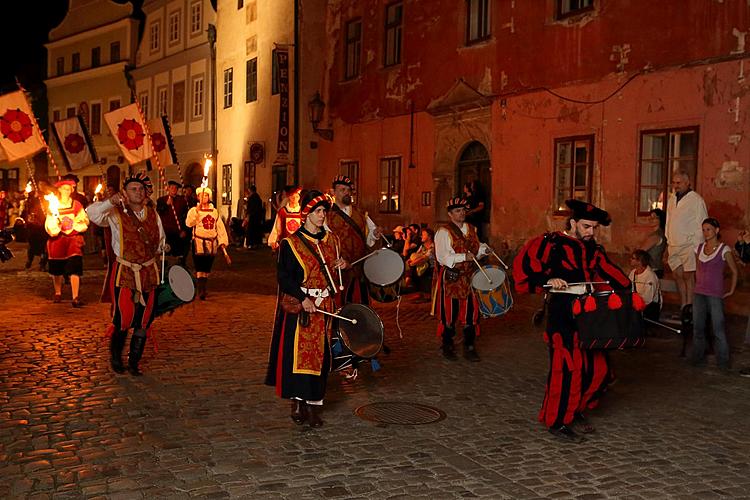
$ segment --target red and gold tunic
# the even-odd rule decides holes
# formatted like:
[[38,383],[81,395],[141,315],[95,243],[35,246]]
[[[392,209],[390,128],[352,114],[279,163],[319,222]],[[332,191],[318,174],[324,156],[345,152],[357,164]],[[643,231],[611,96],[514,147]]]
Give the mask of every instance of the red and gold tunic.
[[63,260],[75,256],[82,256],[84,243],[82,233],[87,230],[89,221],[83,206],[75,200],[71,200],[71,205],[67,207],[60,207],[58,217],[48,213],[45,223],[45,228],[50,237],[47,242],[48,255],[50,260]]
[[[444,288],[446,297],[465,299],[472,293],[471,280],[476,265],[471,261],[463,261],[455,264],[453,269],[459,271],[459,276],[458,280],[452,282],[445,279],[446,266],[441,266],[439,277],[440,283]],[[480,243],[477,236],[476,228],[472,224],[467,224],[468,230],[466,236],[454,223],[448,223],[442,227],[447,230],[451,239],[451,245],[456,254],[460,254],[470,252],[476,255],[479,249]]]
[[120,260],[125,261],[131,265],[125,264],[118,266],[115,278],[115,286],[136,290],[135,271],[131,268],[132,264],[143,267],[139,270],[141,290],[144,294],[153,290],[159,283],[158,265],[156,259],[160,242],[160,232],[158,222],[158,216],[155,210],[148,206],[144,207],[145,213],[145,219],[137,224],[135,214],[124,212],[120,206],[114,208],[119,219],[120,229]]

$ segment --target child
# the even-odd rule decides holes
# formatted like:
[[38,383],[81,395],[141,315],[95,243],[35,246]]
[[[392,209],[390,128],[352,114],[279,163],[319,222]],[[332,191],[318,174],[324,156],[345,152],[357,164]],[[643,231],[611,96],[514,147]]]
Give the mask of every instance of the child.
[[[702,230],[705,241],[696,247],[697,264],[693,303],[693,347],[689,362],[693,365],[703,364],[705,351],[705,327],[706,317],[710,312],[715,340],[714,347],[716,353],[717,365],[721,370],[729,370],[729,347],[726,339],[724,317],[723,299],[733,294],[737,283],[737,268],[729,247],[719,241],[720,225],[717,219],[708,217],[702,222]],[[731,284],[728,292],[724,292],[724,269],[728,266],[731,272]]]
[[644,318],[654,321],[658,321],[661,309],[662,300],[659,279],[656,274],[650,266],[650,254],[644,250],[636,250],[631,254],[630,263],[633,268],[629,275],[630,280],[635,284],[636,290],[644,301],[646,305],[644,312]]

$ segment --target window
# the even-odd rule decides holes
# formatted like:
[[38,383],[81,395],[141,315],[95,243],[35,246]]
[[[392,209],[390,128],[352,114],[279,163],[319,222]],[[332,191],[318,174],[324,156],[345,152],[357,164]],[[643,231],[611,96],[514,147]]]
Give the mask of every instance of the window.
[[232,107],[233,87],[233,68],[229,68],[224,71],[224,80],[223,92],[224,109]]
[[362,25],[361,20],[357,19],[349,22],[346,26],[345,57],[345,79],[349,80],[359,76],[360,70],[361,45],[362,31]]
[[557,0],[557,17],[558,19],[578,14],[586,11],[593,10],[593,0]]
[[382,158],[380,162],[380,192],[379,209],[380,213],[400,213],[400,198],[399,200],[400,186],[401,157],[393,157],[391,158]]
[[226,164],[222,166],[222,205],[232,205],[232,164]]
[[467,44],[473,44],[490,38],[490,11],[489,13],[490,4],[489,0],[467,0]]
[[180,11],[174,11],[169,16],[169,32],[168,38],[170,44],[177,44],[180,40]]
[[159,50],[160,46],[160,23],[157,21],[151,23],[149,31],[149,46],[150,52],[154,52]]
[[257,20],[257,1],[252,1],[247,4],[245,9],[246,13],[246,24],[249,24]]
[[647,131],[641,132],[640,149],[639,182],[639,198],[638,215],[647,215],[652,208],[665,208],[669,185],[671,184],[674,171],[687,171],[693,181],[696,178],[699,128],[695,127],[679,129]]
[[253,58],[246,62],[246,103],[253,102],[257,100],[257,58]]
[[65,63],[64,57],[58,57],[56,61],[56,75],[59,76],[63,75],[65,71],[64,70],[64,61]]
[[279,79],[278,54],[275,48],[272,52],[272,80],[271,78],[272,83],[271,94],[275,95],[279,93]]
[[76,116],[76,107],[74,106],[72,107],[68,107],[66,110],[66,118],[71,118]]
[[192,118],[198,118],[202,117],[203,113],[203,102],[204,92],[203,77],[198,77],[193,80],[192,90]]
[[80,53],[76,52],[72,54],[72,71],[75,72],[80,71]]
[[90,127],[90,131],[92,135],[99,135],[101,132],[101,103],[92,103],[90,109],[91,120]]
[[185,81],[174,82],[172,89],[172,114],[171,118],[173,123],[180,123],[185,121],[185,96],[186,86]]
[[110,45],[110,61],[111,63],[115,63],[120,61],[120,43],[121,42],[117,41],[116,42],[112,42]]
[[202,31],[202,0],[191,3],[191,34],[195,35]]
[[101,62],[101,51],[100,47],[94,47],[91,51],[91,67],[94,68],[100,66]]
[[109,110],[110,112],[120,108],[120,100],[118,99],[114,99],[109,101]]
[[61,117],[61,112],[59,109],[55,109],[54,111],[53,109],[53,122],[55,122],[60,121]]
[[139,95],[139,102],[140,106],[144,119],[148,119],[149,115],[148,110],[149,112],[149,99],[148,92],[144,92]]
[[557,211],[567,211],[565,200],[572,199],[591,201],[591,190],[593,171],[593,156],[594,136],[579,136],[559,139],[555,141],[555,206]]
[[400,63],[401,59],[402,16],[403,10],[403,4],[399,2],[386,6],[385,21],[384,60],[384,66],[392,66]]
[[244,6],[244,0],[237,0],[237,8],[238,10],[243,8]]
[[347,176],[352,181],[353,185],[352,193],[352,197],[355,198],[358,192],[358,177],[359,161],[342,161],[340,164],[340,174]]
[[168,115],[168,91],[167,87],[161,87],[157,89],[157,107],[158,107],[157,111],[159,116],[163,116]]

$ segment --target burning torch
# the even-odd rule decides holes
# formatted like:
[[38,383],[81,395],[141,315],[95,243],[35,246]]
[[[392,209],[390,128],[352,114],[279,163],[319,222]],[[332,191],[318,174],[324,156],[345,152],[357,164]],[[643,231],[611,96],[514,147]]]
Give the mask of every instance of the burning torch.
[[59,218],[59,208],[60,204],[58,198],[52,193],[47,194],[43,197],[48,203],[49,212],[56,218]]

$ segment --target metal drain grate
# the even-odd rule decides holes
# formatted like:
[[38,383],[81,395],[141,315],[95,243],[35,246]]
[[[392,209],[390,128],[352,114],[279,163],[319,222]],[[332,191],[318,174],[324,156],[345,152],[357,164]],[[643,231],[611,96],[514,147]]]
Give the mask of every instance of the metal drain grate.
[[382,402],[378,403],[372,403],[358,407],[354,412],[360,418],[368,421],[387,424],[404,425],[418,425],[434,423],[442,420],[447,416],[444,412],[436,408],[418,403],[404,402]]

